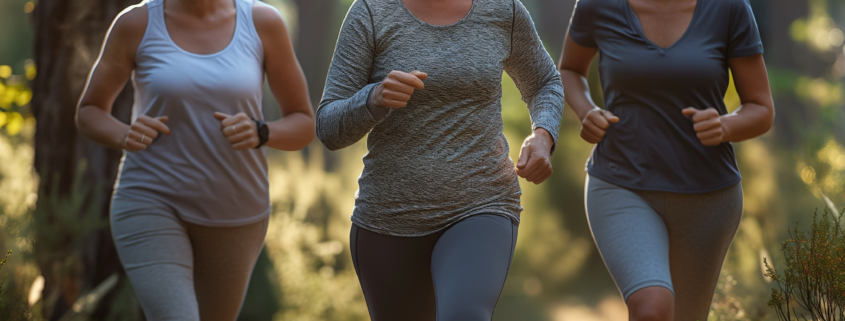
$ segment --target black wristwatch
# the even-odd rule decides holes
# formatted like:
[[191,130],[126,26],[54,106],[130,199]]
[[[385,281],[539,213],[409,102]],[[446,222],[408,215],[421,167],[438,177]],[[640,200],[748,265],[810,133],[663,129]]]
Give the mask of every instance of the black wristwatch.
[[256,119],[252,119],[256,124],[259,140],[259,144],[255,147],[253,148],[258,149],[260,148],[268,141],[269,137],[269,129],[267,125],[264,121]]

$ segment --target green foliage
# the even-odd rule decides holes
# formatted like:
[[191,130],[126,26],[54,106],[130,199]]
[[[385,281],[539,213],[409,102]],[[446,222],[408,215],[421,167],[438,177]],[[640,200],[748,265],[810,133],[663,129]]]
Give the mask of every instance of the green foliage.
[[32,92],[29,86],[28,81],[33,79],[35,75],[35,69],[33,61],[27,61],[25,65],[25,75],[13,75],[11,66],[5,65],[0,65],[0,128],[3,128],[9,136],[17,136],[24,127],[24,122],[33,117],[29,111],[29,104],[32,98]]
[[43,186],[39,188],[39,196],[36,208],[32,216],[33,220],[31,227],[35,235],[37,246],[49,249],[55,253],[69,254],[81,240],[83,235],[108,225],[108,220],[99,217],[98,208],[89,204],[100,204],[98,197],[108,197],[91,192],[100,190],[99,183],[92,185],[85,181],[83,177],[87,164],[86,160],[80,160],[77,170],[70,195],[65,195],[59,192],[59,175],[54,176],[52,186],[49,190]]
[[790,239],[783,243],[782,250],[785,256],[785,268],[780,274],[766,262],[766,275],[776,282],[778,287],[773,289],[768,305],[776,310],[778,320],[815,320],[826,321],[845,320],[845,261],[845,234],[839,217],[825,209],[820,221],[814,212],[813,222],[809,231],[803,231],[796,225],[790,233]]
[[[8,289],[4,287],[7,275],[6,273],[0,283],[0,316],[2,316],[4,320],[22,320],[28,316],[28,307],[20,295],[13,295],[4,301],[3,293]],[[12,250],[8,250],[5,256],[0,263],[0,271],[4,267],[8,259],[12,252]]]
[[122,277],[118,286],[116,297],[112,303],[110,311],[105,320],[108,321],[139,321],[143,318],[136,313],[140,310],[140,304],[136,298],[131,284],[126,276]]
[[[12,250],[8,250],[7,254],[5,256],[1,262],[0,260],[0,270],[2,270],[2,268],[5,264],[8,258],[12,252]],[[5,274],[2,281],[0,281],[0,302],[2,302],[2,300],[3,286],[6,280],[7,274]]]

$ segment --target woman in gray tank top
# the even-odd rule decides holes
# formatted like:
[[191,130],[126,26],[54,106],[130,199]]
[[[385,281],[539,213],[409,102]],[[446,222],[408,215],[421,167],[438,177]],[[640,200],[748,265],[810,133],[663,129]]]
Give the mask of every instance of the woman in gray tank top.
[[[507,274],[516,240],[521,209],[518,176],[538,185],[551,175],[550,154],[556,141],[563,108],[563,94],[558,72],[537,35],[528,12],[519,0],[358,0],[353,3],[343,24],[317,116],[317,135],[329,149],[341,149],[367,137],[368,149],[352,216],[351,255],[373,320],[472,321],[490,320]],[[531,116],[533,134],[526,138],[516,165],[509,157],[501,113],[502,72],[506,71],[516,83]]]
[[[99,58],[92,70],[78,106],[77,125],[81,133],[106,146],[125,150],[112,202],[111,225],[118,252],[148,320],[233,320],[237,317],[252,269],[262,246],[270,210],[266,161],[263,146],[284,150],[299,150],[313,140],[315,126],[304,77],[295,56],[282,18],[274,8],[253,0],[150,0],[129,8],[118,16],[107,35]],[[123,124],[111,116],[112,102],[130,78],[135,89],[132,125]],[[260,109],[265,73],[273,93],[282,107],[282,120],[264,123]]]

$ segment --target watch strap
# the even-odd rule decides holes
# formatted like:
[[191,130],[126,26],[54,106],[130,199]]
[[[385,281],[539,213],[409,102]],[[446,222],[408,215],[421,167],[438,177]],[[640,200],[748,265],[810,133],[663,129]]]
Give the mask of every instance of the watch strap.
[[256,119],[252,119],[256,124],[259,140],[259,144],[255,147],[253,148],[257,149],[261,148],[269,139],[269,129],[267,125],[264,121]]

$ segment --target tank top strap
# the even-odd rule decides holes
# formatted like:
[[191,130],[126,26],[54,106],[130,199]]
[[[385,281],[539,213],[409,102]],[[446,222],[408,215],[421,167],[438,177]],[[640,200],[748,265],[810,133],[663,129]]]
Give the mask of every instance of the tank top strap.
[[236,29],[239,33],[235,38],[247,40],[246,42],[250,45],[261,44],[253,19],[253,10],[254,0],[234,0],[236,3],[236,7],[238,12],[237,21],[238,26]]
[[164,5],[163,7],[164,0],[147,0],[146,4],[148,11],[148,23],[145,36],[144,37],[145,40],[166,40],[170,38],[166,28],[164,17]]

